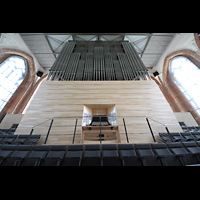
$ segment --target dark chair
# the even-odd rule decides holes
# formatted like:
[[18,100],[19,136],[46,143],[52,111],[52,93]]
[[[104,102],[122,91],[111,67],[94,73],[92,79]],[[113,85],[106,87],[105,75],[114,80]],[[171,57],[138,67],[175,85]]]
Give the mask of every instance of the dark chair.
[[68,145],[68,149],[62,162],[61,161],[61,166],[80,166],[81,164],[82,157],[83,151],[83,145]]
[[3,144],[1,147],[2,150],[13,150],[11,151],[15,150],[17,150],[15,149],[19,146],[18,145],[10,144]]
[[50,150],[45,158],[41,160],[40,165],[41,166],[59,166],[60,164],[60,163],[64,157],[65,153],[65,151],[52,151]]
[[154,153],[151,149],[150,144],[135,144],[136,151],[142,160],[143,166],[162,166],[161,160],[158,158],[160,157],[154,154]]
[[34,146],[32,145],[21,145],[17,147],[17,149],[32,150],[30,154],[20,162],[20,166],[37,166],[39,165],[41,160],[44,159],[48,152],[49,148],[49,146],[43,145]]
[[26,144],[32,145],[37,144],[37,143],[39,140],[41,136],[42,135],[30,135],[26,141],[23,143]]
[[188,130],[192,132],[195,131],[197,131],[197,128],[194,126],[188,126]]
[[103,166],[121,166],[122,164],[122,162],[117,149],[117,145],[115,144],[102,144],[102,156]]
[[2,146],[1,144],[1,149],[2,155],[1,153],[2,156],[0,158],[0,164],[1,166],[7,157],[8,157],[16,150],[17,146],[18,145],[4,144]]
[[154,143],[156,144],[152,144],[152,148],[155,153],[159,156],[161,161],[164,167],[165,166],[181,166],[181,163],[177,157],[171,153],[167,147],[168,146],[164,143]]
[[118,149],[121,150],[134,150],[134,148],[133,144],[118,144]]
[[183,147],[187,149],[187,147],[198,147],[197,143],[194,141],[189,141],[185,142],[182,142]]
[[33,145],[33,150],[36,151],[49,151],[50,150],[50,146],[48,145]]
[[142,163],[140,157],[136,154],[135,150],[120,150],[120,154],[123,165],[124,166],[142,166]]
[[172,140],[171,136],[167,133],[159,133],[159,135],[162,140],[162,141],[167,143],[168,142],[172,142]]
[[193,141],[197,139],[193,136],[193,134],[192,136],[190,132],[182,132],[181,135],[188,141]]
[[41,161],[41,160],[45,158],[47,154],[47,151],[32,151],[29,155],[29,156],[24,159],[20,164],[20,166],[39,166]]
[[192,142],[184,142],[182,143],[185,148],[191,153],[192,153],[195,158],[196,156],[196,158],[199,162],[200,164],[200,148],[195,141],[190,141]]
[[180,161],[183,166],[190,164],[195,164],[199,163],[198,159],[196,158],[191,154],[183,147],[181,143],[169,143],[168,146],[170,149],[170,151],[178,157]]
[[122,164],[122,163],[117,150],[102,150],[102,156],[103,162],[103,166],[121,166]]
[[171,137],[172,137],[172,141],[175,142],[183,141],[187,141],[187,139],[182,136],[181,136],[179,132],[172,132],[174,133],[170,133]]
[[200,141],[196,141],[197,144],[200,148]]
[[134,149],[133,144],[118,144],[119,151],[123,166],[142,166],[142,163],[140,158],[136,153]]
[[28,156],[28,154],[32,151],[30,151],[17,150],[13,152],[10,156],[5,158],[2,162],[1,165],[4,166],[19,166],[21,161],[26,157]]
[[200,132],[194,131],[196,132],[192,132],[190,133],[194,136],[195,140],[198,140],[196,141],[200,140]]
[[50,147],[50,151],[66,151],[66,149],[67,145],[51,145]]
[[3,144],[12,144],[13,142],[17,137],[17,135],[6,135],[8,136],[4,138],[1,142]]
[[102,144],[102,150],[117,150],[117,144]]
[[7,137],[7,134],[3,135],[5,134],[0,134],[0,144],[3,144],[3,140]]
[[183,122],[179,122],[179,123],[181,127],[184,132],[187,131],[188,131],[188,129],[187,125]]
[[31,135],[18,135],[18,136],[13,142],[13,144],[20,144],[21,145],[26,144],[26,142],[30,136]]
[[85,166],[101,166],[101,152],[99,150],[95,150],[91,151],[90,149],[90,151],[86,150],[84,153],[84,156],[82,160],[82,164],[80,165]]
[[13,152],[12,150],[0,150],[0,165],[1,165],[4,159],[10,156]]
[[67,152],[64,159],[63,160],[61,164],[61,166],[80,166],[81,164],[81,162],[83,151],[67,151]]
[[196,130],[194,131],[200,132],[200,126],[195,126]]
[[100,145],[96,144],[98,145],[85,145],[85,147],[84,156],[83,156],[81,165],[84,166],[101,166],[102,164],[101,153],[100,149]]

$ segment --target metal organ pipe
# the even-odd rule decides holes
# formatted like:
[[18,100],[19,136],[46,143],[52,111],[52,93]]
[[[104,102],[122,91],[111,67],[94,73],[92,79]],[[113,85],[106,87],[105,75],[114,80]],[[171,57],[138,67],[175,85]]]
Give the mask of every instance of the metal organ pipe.
[[111,80],[146,80],[150,79],[147,68],[144,65],[137,53],[132,44],[128,42],[117,41],[105,42],[101,41],[99,42],[91,41],[87,42],[77,41],[69,41],[71,42],[66,42],[62,49],[51,68],[48,75],[47,79],[52,81],[57,80],[61,81],[88,80],[100,81]]

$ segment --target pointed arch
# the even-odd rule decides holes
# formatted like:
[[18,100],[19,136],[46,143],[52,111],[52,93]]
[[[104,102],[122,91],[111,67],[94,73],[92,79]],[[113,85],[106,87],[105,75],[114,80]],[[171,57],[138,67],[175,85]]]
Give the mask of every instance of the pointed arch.
[[3,119],[6,114],[19,114],[23,112],[23,110],[27,104],[29,99],[31,98],[30,94],[33,94],[33,90],[37,89],[36,88],[37,83],[37,79],[33,57],[22,51],[14,49],[0,49],[0,63],[1,63],[11,56],[19,56],[27,60],[27,74],[23,81],[22,82],[13,94],[0,113],[0,121]]
[[172,79],[169,74],[169,70],[168,69],[172,58],[176,57],[177,56],[183,56],[187,58],[192,62],[199,68],[200,68],[200,56],[196,53],[194,51],[188,50],[180,50],[170,54],[165,58],[163,67],[163,71],[162,75],[163,83],[166,89],[166,92],[170,95],[173,100],[173,102],[169,102],[172,108],[175,112],[190,112],[199,125],[200,125],[200,117],[193,107],[192,106],[179,88],[176,84]]

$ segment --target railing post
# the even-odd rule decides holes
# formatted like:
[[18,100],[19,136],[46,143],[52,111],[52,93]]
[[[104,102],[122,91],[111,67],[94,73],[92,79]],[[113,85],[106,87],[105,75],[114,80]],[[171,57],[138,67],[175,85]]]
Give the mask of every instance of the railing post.
[[128,144],[129,142],[128,135],[125,122],[125,119],[123,118],[124,127],[127,141]]
[[170,134],[169,129],[168,131],[168,127],[165,127],[165,129],[166,129],[168,134]]
[[75,136],[76,130],[78,119],[79,118],[76,118],[74,130],[74,132],[72,144],[74,144]]
[[30,137],[31,136],[34,130],[34,128],[32,128],[30,133]]
[[153,138],[154,142],[156,142],[154,135],[149,122],[148,118],[146,118],[147,123],[149,127],[151,134]]
[[100,117],[100,144],[101,142],[101,115]]
[[50,131],[53,123],[54,119],[52,119],[47,133],[47,136],[46,136],[44,144],[46,144]]

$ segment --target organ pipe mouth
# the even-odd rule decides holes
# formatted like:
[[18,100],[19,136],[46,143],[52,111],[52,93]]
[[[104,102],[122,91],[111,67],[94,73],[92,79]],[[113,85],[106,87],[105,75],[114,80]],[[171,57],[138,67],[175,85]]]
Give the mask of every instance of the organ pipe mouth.
[[125,42],[118,41],[114,42],[97,42],[93,41],[83,42],[78,42],[70,41],[66,42],[50,70],[48,75],[47,80],[52,81],[115,81],[119,80],[120,81],[124,80],[128,81],[135,80],[151,80],[147,69],[131,43],[127,41]]

